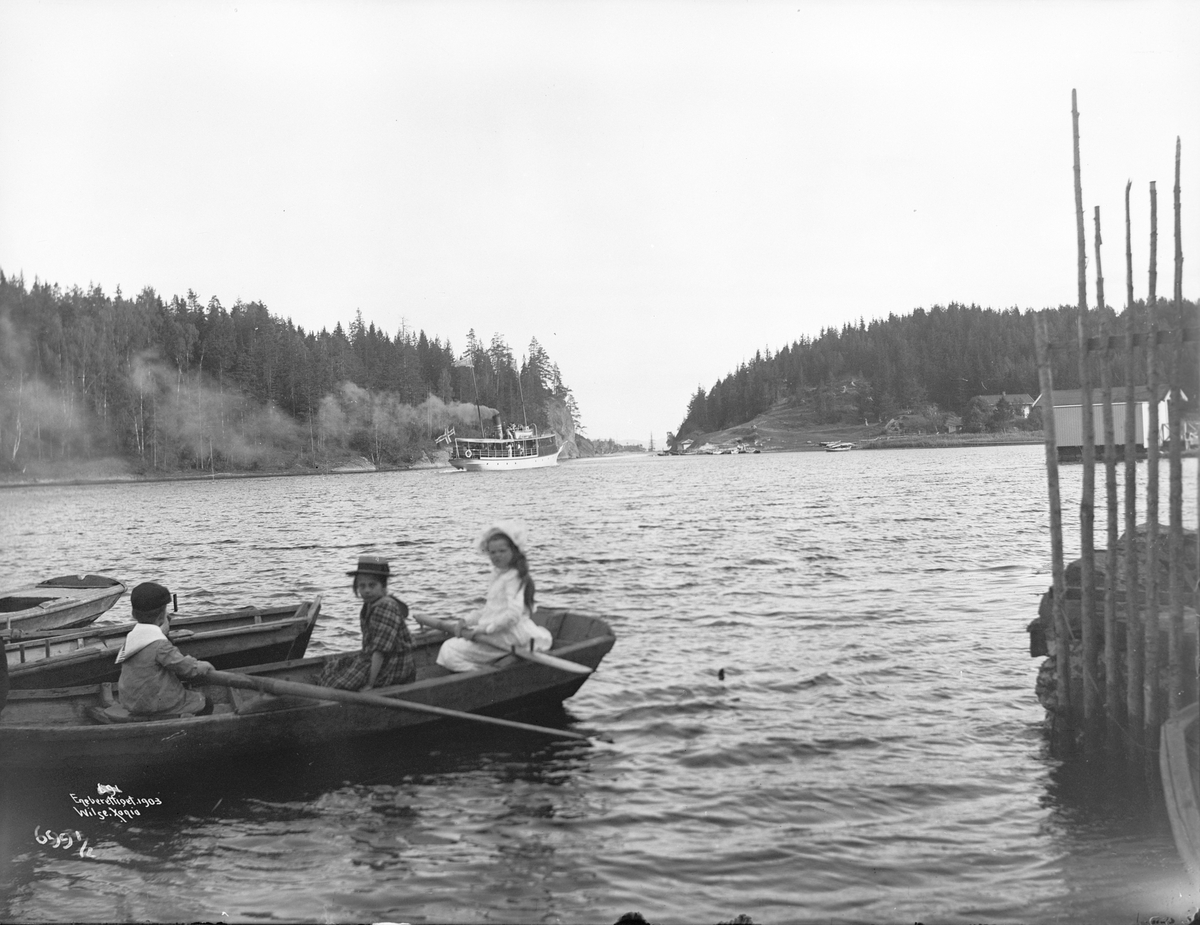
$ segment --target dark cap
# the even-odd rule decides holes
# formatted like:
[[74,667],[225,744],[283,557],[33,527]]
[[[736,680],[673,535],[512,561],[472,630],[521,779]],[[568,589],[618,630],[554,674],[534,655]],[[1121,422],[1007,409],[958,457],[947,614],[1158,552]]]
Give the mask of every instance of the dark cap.
[[171,599],[171,594],[167,588],[154,582],[145,582],[136,586],[131,593],[130,600],[133,611],[146,613],[155,611],[169,603]]
[[390,574],[390,567],[388,562],[384,557],[376,555],[361,555],[358,560],[357,569],[347,572],[347,575],[354,576],[361,574],[384,578],[388,578]]

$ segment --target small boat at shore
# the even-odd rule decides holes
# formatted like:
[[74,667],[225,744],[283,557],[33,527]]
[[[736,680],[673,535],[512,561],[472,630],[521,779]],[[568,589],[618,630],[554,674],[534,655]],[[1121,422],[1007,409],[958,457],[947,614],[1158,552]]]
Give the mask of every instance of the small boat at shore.
[[855,444],[847,442],[836,441],[822,444],[827,452],[843,452],[851,450],[855,448]]
[[1166,806],[1178,852],[1192,877],[1200,882],[1200,704],[1193,703],[1168,719],[1161,728],[1159,754],[1161,775]]
[[16,631],[38,631],[79,627],[87,625],[111,608],[128,588],[123,582],[107,576],[91,574],[63,576],[43,581],[36,584],[0,593],[0,629],[7,634]]
[[[173,617],[168,638],[183,654],[210,662],[218,669],[236,668],[303,657],[320,610],[320,597],[300,604],[263,608],[248,607],[235,611],[188,617]],[[66,687],[117,681],[120,671],[115,659],[133,623],[41,634],[34,638],[20,638],[4,645],[11,687],[15,689]]]
[[[418,633],[414,638],[415,682],[376,689],[367,694],[319,688],[333,696],[400,702],[400,709],[384,709],[374,705],[286,696],[240,689],[255,682],[312,685],[329,655],[252,667],[234,675],[246,685],[196,684],[215,704],[211,715],[146,719],[131,718],[114,700],[113,685],[12,691],[0,716],[0,769],[34,771],[161,767],[188,768],[241,755],[296,749],[326,748],[331,743],[369,736],[395,736],[445,720],[447,711],[465,719],[504,717],[559,704],[576,692],[588,676],[508,654],[489,667],[453,674],[435,664],[443,633]],[[555,636],[549,654],[594,670],[616,641],[605,620],[560,609],[542,608],[534,618]]]

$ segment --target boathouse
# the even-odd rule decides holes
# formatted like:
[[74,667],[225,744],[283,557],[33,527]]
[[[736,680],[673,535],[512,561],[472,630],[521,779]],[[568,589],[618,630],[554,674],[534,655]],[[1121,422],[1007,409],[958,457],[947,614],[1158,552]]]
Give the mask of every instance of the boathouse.
[[[1057,445],[1060,455],[1079,455],[1082,448],[1082,390],[1052,390],[1051,394],[1054,413],[1054,423]],[[1151,394],[1148,386],[1134,386],[1135,445],[1140,450],[1144,450],[1150,423]],[[1124,446],[1125,425],[1127,405],[1124,386],[1113,388],[1112,407],[1115,435],[1118,449]],[[1159,443],[1163,445],[1168,437],[1168,412],[1170,396],[1166,387],[1159,389],[1158,405]],[[1099,442],[1104,438],[1103,405],[1096,396],[1092,404],[1093,432]],[[1046,393],[1041,393],[1033,403],[1033,407],[1046,408]],[[1183,402],[1187,402],[1187,396],[1181,392]]]

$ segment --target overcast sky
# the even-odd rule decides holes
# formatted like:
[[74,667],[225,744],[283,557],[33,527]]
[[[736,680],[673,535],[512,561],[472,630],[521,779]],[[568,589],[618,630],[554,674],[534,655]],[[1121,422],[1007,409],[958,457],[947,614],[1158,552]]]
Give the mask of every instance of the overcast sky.
[[453,2],[0,2],[0,270],[62,284],[209,297],[263,301],[272,312],[318,331],[362,315],[393,334],[404,324],[462,347],[471,328],[485,342],[500,332],[519,358],[536,335],[574,391],[588,436],[660,441],[682,421],[688,400],[764,348],[775,349],[826,327],[956,301],[998,308],[1039,308],[1076,302],[1075,212],[1072,173],[1070,94],[1080,93],[1084,211],[1102,207],[1107,297],[1124,301],[1124,183],[1134,181],[1135,292],[1146,292],[1149,180],[1159,186],[1159,294],[1172,292],[1171,193],[1176,135],[1183,141],[1185,296],[1196,297],[1200,154],[1200,2],[996,0],[969,2]]

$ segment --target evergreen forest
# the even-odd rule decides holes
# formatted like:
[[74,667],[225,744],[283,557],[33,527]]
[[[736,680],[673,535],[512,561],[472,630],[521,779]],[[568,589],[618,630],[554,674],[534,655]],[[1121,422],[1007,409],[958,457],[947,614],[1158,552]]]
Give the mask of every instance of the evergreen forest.
[[461,436],[476,434],[498,412],[505,422],[527,423],[571,441],[582,441],[578,407],[559,370],[535,338],[520,362],[499,333],[483,344],[472,329],[460,354],[438,337],[404,327],[392,336],[357,315],[347,329],[308,331],[272,314],[261,302],[238,303],[227,309],[215,296],[205,303],[193,292],[167,300],[148,287],[133,298],[106,295],[99,287],[68,289],[36,280],[31,284],[0,272],[0,472],[19,472],[54,464],[65,470],[96,459],[120,460],[128,472],[141,475],[325,468],[359,455],[380,466],[409,464],[434,451],[437,437],[451,427]]
[[[903,412],[957,414],[967,422],[978,418],[977,396],[1026,393],[1036,397],[1040,391],[1034,344],[1033,310],[991,310],[972,305],[950,304],[908,314],[824,329],[816,338],[803,337],[775,352],[761,350],[707,390],[697,388],[675,437],[679,439],[722,431],[750,421],[781,402],[804,402],[812,408],[815,423],[883,424]],[[1047,310],[1054,388],[1079,389],[1078,307],[1066,306]],[[1126,331],[1126,312],[1105,307],[1088,311],[1088,336],[1123,335]],[[1171,300],[1157,299],[1154,314],[1159,330],[1171,331],[1190,326],[1179,321],[1196,317],[1196,304],[1184,299],[1181,311]],[[1114,384],[1125,383],[1124,351],[1115,351],[1098,360],[1092,383],[1099,386],[1101,363]],[[1183,383],[1198,383],[1195,348],[1184,351]],[[1150,330],[1144,301],[1134,305],[1135,331]],[[851,407],[837,398],[850,384],[854,397]],[[1137,385],[1145,383],[1144,363],[1139,364]],[[1185,388],[1191,408],[1196,405],[1196,395]]]

